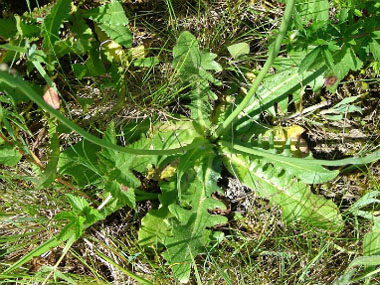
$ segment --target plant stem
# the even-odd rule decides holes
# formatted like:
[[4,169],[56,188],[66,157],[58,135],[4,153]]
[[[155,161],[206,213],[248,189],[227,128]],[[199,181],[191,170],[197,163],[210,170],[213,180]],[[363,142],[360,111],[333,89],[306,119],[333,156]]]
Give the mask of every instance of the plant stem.
[[204,144],[204,142],[199,140],[192,143],[188,145],[181,147],[172,149],[156,150],[150,150],[126,148],[112,143],[108,141],[101,139],[89,133],[73,122],[67,118],[57,110],[54,109],[50,106],[42,99],[40,95],[35,92],[27,83],[20,78],[11,76],[12,75],[0,71],[0,82],[3,82],[13,88],[18,89],[41,108],[57,118],[60,122],[73,131],[80,135],[85,139],[95,144],[105,148],[120,152],[125,153],[136,155],[171,155],[183,153],[190,149],[196,148]]
[[282,41],[287,31],[291,18],[292,13],[294,8],[295,0],[288,0],[281,25],[277,36],[272,50],[268,58],[248,92],[243,100],[231,114],[227,118],[222,124],[220,124],[213,135],[212,139],[215,140],[223,134],[230,128],[232,123],[236,120],[239,114],[247,107],[258,88],[261,82],[269,70],[278,54],[281,47]]
[[301,165],[306,162],[310,165],[331,166],[345,166],[349,164],[356,165],[362,165],[374,162],[380,159],[380,149],[374,151],[367,156],[359,157],[353,157],[337,160],[329,160],[309,159],[305,160],[305,158],[290,157],[279,154],[273,153],[267,150],[256,147],[250,146],[248,147],[243,145],[233,144],[229,142],[225,141],[220,141],[219,144],[220,146],[235,150],[239,153],[258,156],[263,157],[269,160],[276,161],[280,160],[284,162],[291,163],[293,164],[298,162]]

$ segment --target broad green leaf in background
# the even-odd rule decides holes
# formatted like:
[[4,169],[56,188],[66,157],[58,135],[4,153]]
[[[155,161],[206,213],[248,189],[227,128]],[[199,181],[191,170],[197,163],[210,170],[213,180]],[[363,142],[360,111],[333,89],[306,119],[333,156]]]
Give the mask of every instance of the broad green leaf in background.
[[71,0],[58,0],[52,9],[50,14],[45,18],[44,23],[43,33],[44,39],[43,45],[44,49],[51,49],[55,42],[59,40],[59,31],[64,20],[68,19],[69,16]]
[[274,64],[274,66],[277,70],[276,74],[270,75],[265,78],[262,85],[258,89],[255,97],[253,97],[250,103],[243,113],[239,116],[239,120],[235,127],[237,130],[253,122],[246,118],[245,114],[249,114],[251,118],[256,118],[261,112],[265,110],[275,116],[276,112],[273,106],[276,101],[277,104],[282,112],[286,112],[288,107],[288,96],[293,94],[293,99],[296,104],[300,101],[302,91],[306,86],[310,86],[314,91],[318,91],[323,86],[323,73],[324,69],[312,70],[299,73],[299,67],[303,58],[305,57],[305,51],[292,54],[289,58],[277,58]]
[[155,66],[160,63],[159,59],[156,57],[146,57],[148,58],[144,58],[138,59],[133,62],[134,66],[141,67],[145,67],[150,68]]
[[14,166],[21,160],[22,156],[16,149],[15,147],[11,146],[8,144],[3,144],[1,145],[0,146],[0,165],[10,166]]
[[123,8],[121,4],[117,1],[112,1],[112,2],[93,9],[84,13],[84,16],[96,22],[99,28],[106,33],[109,38],[119,44],[129,49],[132,45],[132,35],[127,27],[128,21]]
[[[107,175],[111,181],[117,181],[123,185],[130,188],[135,188],[140,186],[140,180],[136,178],[130,169],[134,159],[135,159],[135,155],[120,153],[116,151],[104,148],[97,154],[100,159],[100,161],[104,166],[102,169],[103,174],[107,173]],[[104,137],[104,140],[108,141],[114,144],[117,144],[115,127],[113,122],[111,122],[108,127]]]
[[241,56],[248,55],[250,52],[250,48],[249,44],[242,42],[244,43],[240,43],[229,46],[227,48],[229,52],[235,60]]
[[[140,186],[140,180],[132,173],[131,168],[133,162],[136,156],[134,155],[122,153],[109,149],[103,148],[101,152],[97,153],[99,160],[99,172],[102,173],[103,178],[103,182],[105,185],[105,194],[110,193],[113,197],[118,199],[122,204],[127,205],[133,208],[136,206],[136,201],[134,189]],[[117,144],[115,127],[113,122],[111,122],[108,127],[103,139],[116,145]]]
[[380,218],[378,217],[374,217],[374,224],[372,230],[365,235],[363,241],[363,255],[365,256],[376,255],[380,255]]
[[339,83],[350,71],[357,71],[363,66],[363,62],[359,59],[353,50],[350,46],[344,46],[343,48],[337,55],[334,59],[335,62],[333,70],[326,71],[326,77],[333,76],[337,76],[337,81],[332,86],[328,86],[328,90],[332,91],[336,90]]
[[172,65],[176,70],[179,76],[185,80],[189,80],[188,76],[193,76],[199,74],[199,70],[201,67],[201,54],[198,46],[198,42],[194,36],[189,32],[182,32],[177,40],[176,46],[173,49],[173,57],[174,57]]
[[235,174],[243,184],[255,190],[261,196],[268,199],[273,203],[279,206],[282,210],[283,219],[288,222],[292,222],[300,220],[314,226],[334,231],[339,229],[343,224],[338,208],[333,202],[311,192],[309,186],[295,179],[290,179],[286,176],[285,171],[279,171],[273,166],[262,161],[256,157],[246,155],[229,153],[225,155],[224,161],[225,165],[231,173]]
[[378,61],[380,60],[380,48],[379,39],[372,39],[370,43],[369,44],[369,48],[375,59]]
[[16,35],[17,31],[16,24],[16,22],[14,18],[11,18],[7,19],[0,19],[0,38],[7,39],[11,38]]
[[296,5],[296,9],[299,14],[300,12],[300,16],[303,20],[305,24],[310,22],[314,23],[319,21],[324,22],[328,20],[329,18],[329,10],[330,6],[328,0],[297,0]]
[[306,55],[301,62],[299,66],[298,72],[299,74],[303,74],[304,72],[309,70],[310,67],[314,64],[318,57],[321,51],[321,49],[320,47],[316,47]]
[[41,31],[41,27],[33,24],[26,23],[20,16],[16,15],[15,16],[16,22],[17,36],[19,36],[25,38],[30,38],[35,37],[40,35]]

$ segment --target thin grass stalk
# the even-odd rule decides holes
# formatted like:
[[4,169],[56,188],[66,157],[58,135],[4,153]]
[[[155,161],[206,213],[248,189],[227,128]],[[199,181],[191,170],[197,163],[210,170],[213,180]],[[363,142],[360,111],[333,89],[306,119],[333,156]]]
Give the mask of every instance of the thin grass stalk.
[[284,38],[289,26],[291,18],[295,3],[295,0],[288,0],[281,25],[272,50],[268,58],[248,92],[243,100],[232,113],[228,116],[226,120],[218,126],[215,132],[212,136],[212,140],[216,140],[230,128],[233,122],[237,119],[239,115],[248,105],[255,94],[262,81],[272,65],[279,52]]

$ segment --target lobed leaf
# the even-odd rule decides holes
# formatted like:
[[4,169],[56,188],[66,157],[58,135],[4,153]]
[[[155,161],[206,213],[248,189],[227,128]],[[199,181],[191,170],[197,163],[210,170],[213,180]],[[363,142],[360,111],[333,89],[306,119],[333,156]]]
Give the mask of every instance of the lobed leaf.
[[164,245],[166,250],[163,255],[170,265],[176,278],[181,282],[188,282],[194,257],[203,252],[212,239],[212,232],[210,228],[216,225],[226,223],[228,218],[211,214],[210,211],[218,208],[225,209],[225,205],[221,202],[213,199],[211,196],[214,192],[221,192],[216,183],[220,175],[220,166],[214,153],[210,147],[203,147],[181,158],[181,167],[177,168],[178,175],[173,177],[172,181],[161,183],[162,194],[159,197],[162,206],[157,210],[151,210],[143,220],[139,233],[139,243],[145,246],[154,245]]
[[340,228],[343,224],[338,208],[333,202],[311,192],[309,186],[295,179],[291,179],[285,174],[286,168],[284,171],[280,171],[266,162],[253,156],[230,153],[225,155],[224,160],[225,165],[231,173],[237,176],[242,183],[258,192],[261,196],[268,199],[273,203],[278,205],[282,210],[283,219],[288,222],[292,222],[300,220],[314,226],[334,231]]
[[109,3],[85,12],[84,16],[96,22],[99,28],[107,34],[110,39],[123,46],[126,48],[130,48],[132,45],[132,34],[126,26],[128,24],[128,20],[126,16],[123,8],[121,4],[117,1],[113,1]]
[[212,193],[221,191],[216,183],[219,176],[220,176],[218,167],[215,163],[215,156],[213,156],[211,150],[199,150],[197,163],[194,168],[181,176],[182,183],[186,185],[180,199],[180,204],[173,203],[168,206],[170,213],[175,216],[172,227],[172,235],[164,239],[164,243],[167,250],[162,255],[170,264],[174,274],[180,282],[188,282],[192,263],[192,257],[204,252],[206,247],[211,241],[211,232],[210,227],[228,222],[226,217],[210,214],[210,210],[218,208],[225,209],[225,205],[221,202],[211,198]]

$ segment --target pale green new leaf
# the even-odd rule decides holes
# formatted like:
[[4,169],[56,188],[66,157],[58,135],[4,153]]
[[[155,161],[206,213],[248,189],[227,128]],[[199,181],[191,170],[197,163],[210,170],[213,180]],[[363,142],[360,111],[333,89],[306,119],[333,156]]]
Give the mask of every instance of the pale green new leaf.
[[167,237],[171,235],[171,231],[172,227],[170,220],[173,216],[169,211],[167,207],[164,206],[157,210],[151,210],[145,215],[141,221],[141,223],[138,234],[138,241],[141,246],[147,246],[162,247],[163,243]]
[[270,164],[264,163],[259,159],[246,155],[229,153],[224,158],[225,165],[233,175],[236,175],[243,184],[255,190],[258,194],[281,207],[283,219],[288,222],[292,222],[300,220],[314,226],[334,231],[340,228],[344,224],[337,207],[333,202],[311,192],[309,186],[295,179],[290,179],[286,176],[284,171],[279,171]]
[[84,13],[84,16],[89,18],[97,23],[100,29],[104,31],[108,36],[112,40],[126,48],[130,48],[132,45],[132,34],[126,26],[128,24],[128,20],[126,16],[123,8],[121,4],[117,1],[112,1],[112,2],[93,9]]
[[314,23],[320,21],[326,22],[329,18],[329,10],[330,6],[328,0],[298,0],[296,5],[296,9],[298,13],[299,13],[305,24],[307,24],[310,22]]
[[228,50],[232,56],[232,57],[236,59],[240,57],[240,56],[247,55],[250,53],[250,48],[249,44],[242,42],[244,43],[238,43],[227,47]]
[[[152,150],[153,149],[163,149],[183,147],[192,143],[195,139],[201,137],[196,131],[190,121],[169,121],[165,123],[157,123],[145,134],[137,141],[129,145],[131,148]],[[130,168],[141,173],[145,172],[147,166],[152,165],[158,166],[167,156],[161,155],[163,156],[135,156]]]

